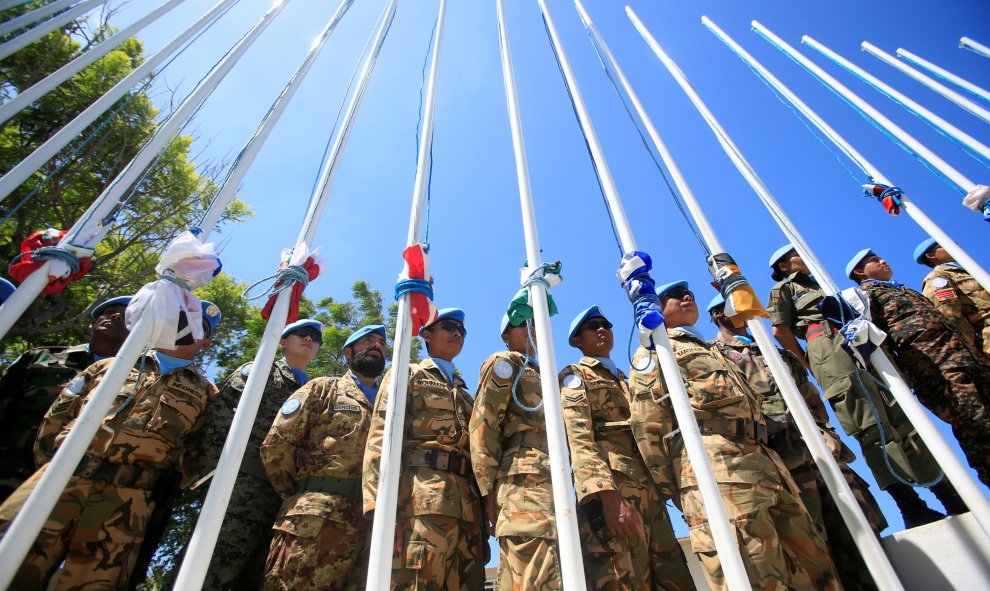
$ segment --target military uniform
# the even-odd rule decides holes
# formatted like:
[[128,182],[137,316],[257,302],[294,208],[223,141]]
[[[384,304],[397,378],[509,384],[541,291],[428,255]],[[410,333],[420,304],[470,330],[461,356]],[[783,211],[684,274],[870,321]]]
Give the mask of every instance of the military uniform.
[[284,402],[261,446],[261,458],[272,486],[283,500],[273,527],[275,534],[265,567],[266,573],[264,589],[285,591],[306,590],[363,590],[366,581],[371,524],[362,514],[361,487],[361,470],[371,419],[371,404],[356,383],[352,373],[340,377],[325,377],[312,379]]
[[[683,555],[675,538],[663,495],[652,479],[642,457],[630,423],[631,413],[629,385],[621,371],[617,377],[598,359],[583,356],[580,362],[566,367],[560,373],[563,416],[569,444],[579,510],[578,515],[587,582],[589,589],[695,589]],[[610,537],[602,521],[600,500],[593,495],[606,490],[615,490],[640,514],[645,528],[641,539],[632,541],[625,538]]]
[[934,267],[925,278],[923,282],[922,292],[959,332],[969,345],[990,357],[990,295],[966,270],[956,263],[944,263]]
[[990,484],[990,367],[990,361],[963,339],[948,320],[920,293],[894,283],[866,280],[859,286],[869,296],[872,319],[878,327],[888,333],[889,338],[886,342],[895,355],[896,364],[912,385],[919,400],[936,415],[949,424],[968,460],[985,484]]
[[[826,540],[844,589],[876,589],[875,585],[838,508],[802,436],[788,410],[782,395],[758,346],[725,335],[720,332],[713,344],[740,369],[750,387],[762,400],[761,407],[767,420],[769,445],[780,457],[799,489],[801,500]],[[819,398],[819,392],[808,379],[806,370],[797,358],[788,351],[779,350],[798,388],[816,420],[819,430],[859,505],[876,534],[888,525],[875,499],[868,489],[868,484],[848,466],[856,459],[853,452],[844,444],[828,421],[827,413]]]
[[927,482],[937,478],[940,473],[938,465],[891,394],[866,373],[858,370],[850,357],[841,347],[842,340],[824,319],[817,306],[825,296],[817,282],[803,272],[796,272],[774,286],[767,306],[773,325],[789,326],[796,337],[807,341],[806,352],[811,370],[844,431],[860,443],[863,457],[882,490],[900,481],[888,470],[887,458],[900,477],[919,482]]
[[85,343],[72,347],[57,346],[36,348],[24,353],[7,368],[0,383],[0,502],[36,471],[33,450],[39,427],[45,414],[65,384],[96,360]]
[[[668,333],[711,462],[712,468],[732,524],[741,543],[742,558],[753,587],[763,589],[841,589],[825,544],[800,499],[797,487],[777,454],[766,445],[766,427],[758,395],[749,388],[742,373],[713,346],[681,330],[671,329]],[[678,437],[672,434],[665,439],[684,513],[689,525],[692,547],[699,559],[713,588],[726,589],[726,582],[710,531],[694,471]],[[659,383],[660,373],[652,353],[641,347],[634,356],[632,386],[636,395],[649,383]]]
[[[557,552],[553,495],[539,366],[526,362],[526,356],[518,352],[504,351],[492,355],[481,365],[481,375],[469,426],[472,467],[482,496],[495,495],[498,516],[495,525],[495,534],[499,541],[500,554],[497,588],[503,591],[536,590],[562,590],[559,556]],[[512,384],[521,371],[515,394],[524,406],[539,410],[525,410],[513,400]]]
[[[392,558],[391,589],[438,591],[442,589],[476,590],[482,588],[484,576],[483,550],[486,544],[480,500],[470,462],[468,426],[473,404],[462,378],[455,376],[453,385],[431,358],[409,366],[406,413],[403,432],[401,476],[398,483],[397,524],[404,528],[403,551]],[[388,405],[387,392],[392,370],[386,373],[376,399],[364,461],[363,478],[364,513],[374,511],[378,487],[381,447]]]
[[[59,564],[65,561],[55,589],[113,589],[125,587],[145,533],[146,522],[153,510],[152,490],[162,470],[182,469],[191,464],[196,445],[192,439],[204,421],[206,408],[218,390],[191,365],[161,375],[152,355],[136,364],[67,486],[10,586],[17,590],[44,589]],[[109,359],[95,363],[68,383],[50,409],[39,432],[38,448],[45,462],[64,440],[80,412],[112,363]],[[0,522],[5,530],[48,467],[46,463],[0,507]]]
[[[271,485],[259,455],[259,449],[282,405],[300,386],[291,368],[283,357],[273,364],[248,441],[203,586],[204,590],[236,588],[260,588],[263,579],[264,565],[272,538],[272,526],[282,501]],[[203,477],[216,467],[253,364],[249,362],[232,372],[220,389],[216,402],[210,406],[202,432],[203,449],[200,473]]]

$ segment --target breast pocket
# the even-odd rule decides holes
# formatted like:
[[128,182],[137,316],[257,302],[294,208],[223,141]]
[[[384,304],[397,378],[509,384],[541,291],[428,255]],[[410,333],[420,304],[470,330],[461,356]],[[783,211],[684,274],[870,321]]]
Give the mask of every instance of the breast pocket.
[[164,392],[161,396],[158,404],[147,426],[148,431],[155,433],[177,446],[181,444],[185,436],[190,432],[202,413],[204,405],[184,397],[178,396],[171,392]]
[[435,439],[438,443],[453,444],[458,440],[458,422],[455,416],[454,402],[451,394],[446,392],[427,391],[413,394],[420,399],[415,406],[416,413],[413,418],[413,431],[418,439]]

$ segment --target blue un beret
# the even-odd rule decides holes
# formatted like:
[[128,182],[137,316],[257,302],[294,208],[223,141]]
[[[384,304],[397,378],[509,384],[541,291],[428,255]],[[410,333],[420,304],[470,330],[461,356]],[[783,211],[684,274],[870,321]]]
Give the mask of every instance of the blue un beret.
[[850,259],[845,268],[846,276],[850,279],[855,281],[855,280],[852,274],[856,266],[867,257],[876,254],[871,249],[867,248],[859,251]]
[[281,334],[281,338],[285,338],[291,334],[301,329],[309,327],[315,329],[320,335],[320,342],[322,343],[323,324],[317,320],[309,319],[301,319],[287,325],[286,325]]
[[779,272],[775,267],[776,263],[780,261],[785,255],[795,249],[792,244],[787,244],[775,250],[771,257],[769,263],[772,272],[771,275],[773,279],[779,281],[783,279]]
[[598,306],[591,306],[583,311],[577,316],[573,320],[570,325],[568,340],[569,341],[576,336],[581,326],[588,320],[594,318],[600,318],[607,319]]
[[917,263],[924,264],[923,259],[925,254],[934,246],[938,244],[934,238],[927,238],[916,247],[914,251],[914,258]]
[[133,296],[118,296],[105,301],[96,306],[92,311],[91,315],[94,320],[104,312],[108,308],[114,306],[127,306],[130,302]]
[[679,280],[677,281],[671,282],[660,286],[656,289],[657,293],[657,297],[662,299],[666,293],[673,289],[677,287],[689,288],[688,281],[684,280]]
[[369,334],[376,333],[385,338],[387,338],[386,333],[386,328],[382,325],[368,325],[359,329],[353,333],[346,339],[342,348],[346,348],[354,344]]
[[222,315],[220,308],[214,303],[204,300],[200,300],[203,319],[207,322],[210,327],[210,332],[211,336],[215,333],[216,329],[220,322]]
[[[422,336],[423,332],[442,320],[447,319],[455,320],[459,322],[463,325],[465,324],[465,314],[463,310],[456,308],[446,308],[438,311],[438,316],[434,322],[421,328],[418,335]],[[466,327],[465,329],[464,335],[466,338]]]
[[0,278],[0,304],[6,301],[14,292],[17,288],[11,282],[5,279]]
[[708,304],[706,309],[709,314],[716,308],[725,305],[725,300],[721,294],[722,293],[717,293]]

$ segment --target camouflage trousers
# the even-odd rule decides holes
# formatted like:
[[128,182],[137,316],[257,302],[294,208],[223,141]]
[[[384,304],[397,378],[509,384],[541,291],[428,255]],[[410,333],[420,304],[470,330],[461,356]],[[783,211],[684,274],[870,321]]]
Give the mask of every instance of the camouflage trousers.
[[[57,591],[80,590],[92,591],[126,589],[145,532],[146,522],[153,509],[149,491],[118,486],[104,482],[72,477],[10,585],[10,589],[21,591],[45,590],[59,564],[64,564],[55,586]],[[5,531],[43,474],[44,466],[0,506],[0,530]]]
[[588,589],[608,591],[650,589],[691,590],[695,588],[680,546],[677,542],[663,499],[647,473],[637,480],[614,471],[613,476],[620,495],[631,504],[641,517],[644,524],[644,534],[640,539],[612,538],[605,528],[592,524],[597,519],[587,511],[596,504],[585,503],[578,512],[578,521]]
[[229,589],[259,589],[263,581],[264,567],[273,536],[272,524],[275,522],[282,500],[266,480],[241,472],[237,477],[217,540],[209,568],[202,589],[206,591],[219,591]]
[[279,518],[274,526],[275,533],[265,566],[265,582],[262,588],[266,591],[360,591],[366,586],[371,525],[360,513],[341,516],[340,522],[313,515],[290,515]]
[[494,487],[498,515],[496,519],[495,532],[499,542],[498,589],[504,591],[540,590],[561,591],[562,584],[553,508],[553,492],[550,476],[547,471],[524,468],[497,480]]
[[[738,539],[743,561],[752,587],[761,590],[838,590],[842,588],[836,577],[835,570],[824,541],[800,500],[788,490],[768,487],[761,484],[719,483],[719,487],[732,526]],[[689,525],[692,548],[701,563],[712,589],[718,591],[727,589],[726,581],[708,524],[707,517],[698,488],[692,486],[681,490],[682,506]]]
[[482,589],[484,581],[483,545],[487,546],[487,539],[481,535],[481,525],[442,515],[421,515],[410,517],[399,517],[397,522],[403,526],[403,551],[393,557],[391,581],[391,590],[437,591],[456,590],[473,591]]
[[555,540],[543,538],[532,538],[517,536],[501,536],[499,540],[499,559],[496,588],[500,591],[560,591],[562,587],[560,564]]

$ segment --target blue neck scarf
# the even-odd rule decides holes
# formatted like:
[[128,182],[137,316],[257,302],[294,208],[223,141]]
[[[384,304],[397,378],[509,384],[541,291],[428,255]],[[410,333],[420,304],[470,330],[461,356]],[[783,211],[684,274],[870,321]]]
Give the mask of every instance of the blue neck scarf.
[[193,360],[174,357],[160,352],[156,350],[152,352],[158,364],[160,375],[163,375],[178,369],[186,367],[192,364]]
[[673,328],[676,330],[683,332],[692,336],[702,341],[706,340],[703,335],[699,329],[692,325],[693,326],[684,326]]
[[887,281],[874,279],[865,279],[862,283],[871,283],[879,285],[888,287],[897,288],[903,287],[903,284],[894,280]]
[[952,261],[952,262],[941,263],[936,266],[949,266],[958,268],[962,268],[961,264],[957,263],[959,262]]
[[612,373],[614,377],[619,378],[619,371],[616,364],[610,358],[606,357],[593,357],[600,362]]
[[736,334],[735,339],[747,345],[753,345],[753,341],[754,342],[752,338],[748,336],[741,336],[737,335]]
[[378,387],[365,385],[353,372],[350,372],[351,377],[359,388],[362,390],[369,402],[373,405],[378,391]]
[[91,349],[89,344],[86,345],[86,350],[93,358],[94,362],[109,358],[113,356],[108,356],[100,355],[93,353]]
[[442,359],[430,357],[430,358],[441,370],[447,379],[449,383],[454,384],[454,372],[456,368],[453,362]]
[[308,382],[309,378],[307,374],[303,370],[289,367],[291,370],[295,378],[300,385],[304,385]]

